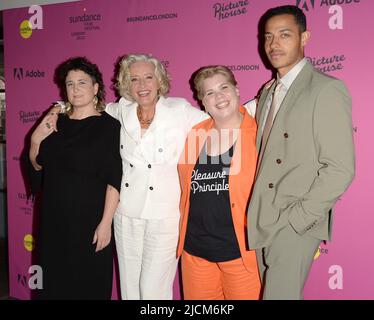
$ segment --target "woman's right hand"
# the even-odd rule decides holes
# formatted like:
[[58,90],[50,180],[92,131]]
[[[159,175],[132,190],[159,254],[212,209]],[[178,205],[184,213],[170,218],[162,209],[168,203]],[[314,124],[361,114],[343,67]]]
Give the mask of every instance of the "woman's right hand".
[[49,136],[52,132],[57,131],[56,125],[59,111],[60,111],[60,107],[59,106],[57,107],[53,107],[42,120],[41,122],[36,128],[32,134],[31,139],[31,143],[36,144],[40,144],[45,138]]
[[58,113],[61,111],[61,107],[59,105],[55,105],[47,114],[33,132],[31,136],[31,141],[29,153],[29,157],[34,169],[38,171],[43,168],[36,162],[36,158],[39,152],[40,143],[53,132],[57,130],[56,126],[58,117]]

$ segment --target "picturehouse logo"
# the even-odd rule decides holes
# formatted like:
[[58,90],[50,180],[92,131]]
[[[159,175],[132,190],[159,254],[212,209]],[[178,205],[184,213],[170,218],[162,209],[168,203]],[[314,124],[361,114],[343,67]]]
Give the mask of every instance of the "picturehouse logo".
[[17,195],[19,207],[18,206],[19,211],[28,216],[33,214],[34,197],[28,197],[26,193],[22,192],[18,192]]
[[13,78],[16,80],[22,80],[26,78],[32,79],[39,78],[44,78],[45,76],[45,72],[38,69],[36,70],[33,69],[29,70],[24,70],[24,68],[22,67],[17,67],[13,68]]
[[245,14],[248,12],[247,9],[249,2],[248,0],[242,0],[244,1],[228,2],[218,2],[213,5],[214,15],[215,18],[219,20],[223,20],[229,18]]
[[325,73],[327,73],[337,71],[341,71],[344,67],[344,63],[346,59],[345,55],[343,54],[335,54],[335,55],[316,57],[306,57],[313,66],[317,69]]
[[41,112],[39,111],[19,111],[19,119],[21,123],[25,124],[27,123],[34,122],[39,119],[40,115],[41,117]]

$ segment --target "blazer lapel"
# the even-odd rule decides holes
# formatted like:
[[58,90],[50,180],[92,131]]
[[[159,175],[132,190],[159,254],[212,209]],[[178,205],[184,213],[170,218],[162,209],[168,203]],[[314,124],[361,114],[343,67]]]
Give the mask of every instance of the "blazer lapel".
[[262,134],[262,126],[267,108],[265,107],[267,106],[272,94],[275,89],[276,84],[276,80],[275,82],[271,85],[269,89],[264,88],[264,90],[262,94],[261,95],[259,103],[259,109],[257,113],[256,112],[257,131],[256,144],[257,150],[259,150],[261,146]]
[[[280,130],[279,126],[285,125],[283,119],[287,114],[294,106],[300,93],[309,85],[311,78],[313,70],[313,66],[308,61],[293,82],[286,95],[274,120],[263,155],[261,161],[258,165],[256,176],[257,178],[261,173],[263,164],[266,159],[268,154],[268,150],[272,150],[274,141],[273,143],[272,135],[275,132]],[[259,139],[257,137],[257,142]]]
[[129,137],[133,139],[136,143],[139,143],[141,138],[141,130],[139,121],[137,115],[137,109],[138,103],[134,102],[126,105],[120,104],[120,107],[124,109],[122,113],[122,123]]
[[[121,104],[121,107],[126,109],[122,114],[123,119],[122,120],[124,126],[126,131],[130,138],[132,138],[135,142],[139,143],[141,139],[141,127],[137,115],[137,109],[138,105],[135,101],[134,103],[128,104],[127,105]],[[166,98],[160,97],[156,105],[155,114],[154,119],[149,127],[146,131],[143,137],[144,137],[157,129],[157,127],[162,127],[161,123],[169,120],[167,119],[168,115],[164,101]]]
[[[286,95],[283,101],[275,118],[274,117],[273,128],[281,123],[281,119],[285,116],[290,109],[294,107],[298,97],[301,92],[307,87],[310,82],[311,77],[313,69],[312,65],[307,61],[304,67],[297,76],[293,82]],[[270,135],[269,138],[270,141]]]

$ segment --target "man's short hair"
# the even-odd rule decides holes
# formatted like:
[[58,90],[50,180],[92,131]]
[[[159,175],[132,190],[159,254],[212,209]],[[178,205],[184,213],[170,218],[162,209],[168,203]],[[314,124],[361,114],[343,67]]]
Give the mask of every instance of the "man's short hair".
[[262,18],[265,25],[267,21],[271,18],[275,16],[286,14],[290,14],[290,15],[294,16],[296,22],[301,32],[305,32],[307,29],[306,17],[304,13],[299,7],[292,5],[283,5],[285,6],[280,6],[272,8],[266,11]]

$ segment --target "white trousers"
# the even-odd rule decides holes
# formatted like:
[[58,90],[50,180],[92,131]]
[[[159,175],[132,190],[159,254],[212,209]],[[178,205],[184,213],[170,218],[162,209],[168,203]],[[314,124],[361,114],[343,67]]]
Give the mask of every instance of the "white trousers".
[[179,218],[159,219],[144,219],[132,218],[116,213],[114,219],[114,229],[119,266],[121,295],[123,300],[169,300],[173,299],[173,285],[177,267],[178,261],[176,257],[176,251],[179,233]]

